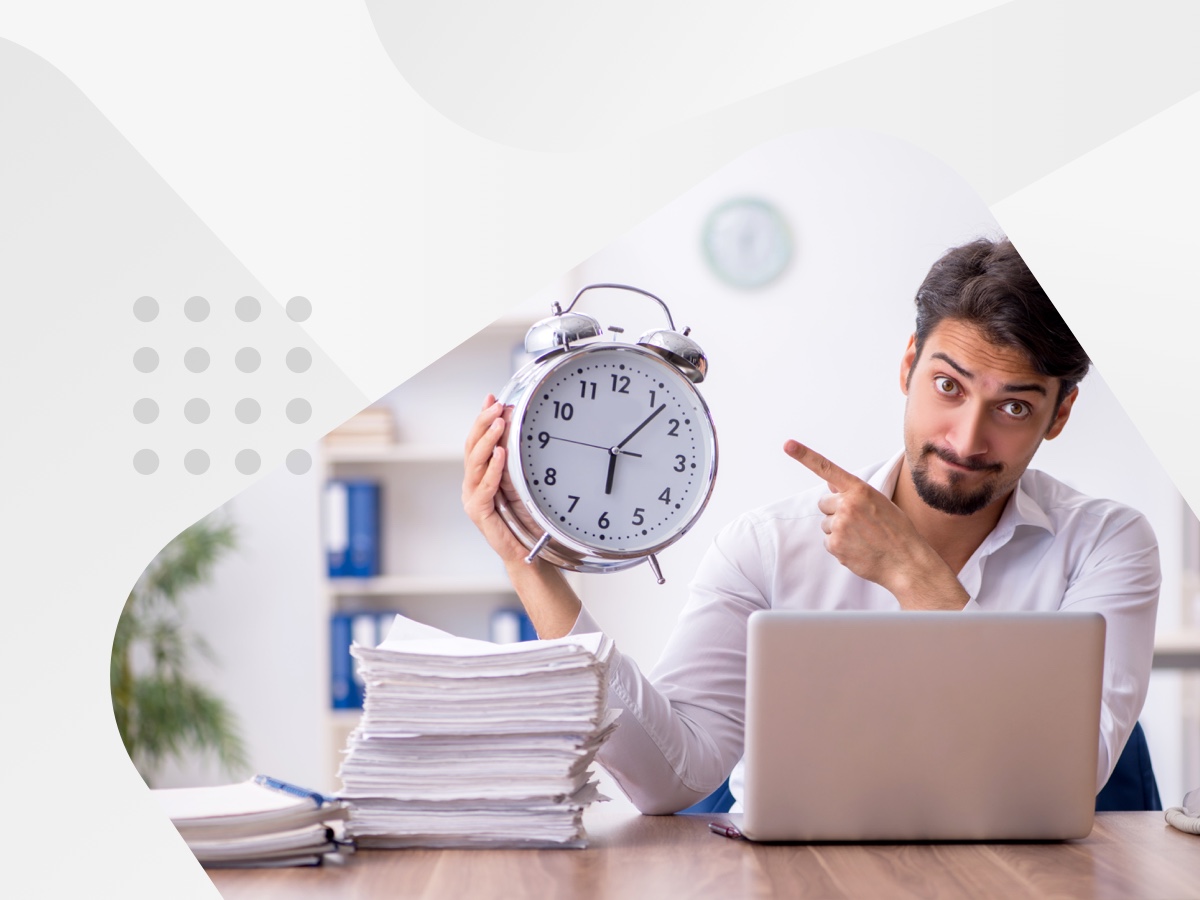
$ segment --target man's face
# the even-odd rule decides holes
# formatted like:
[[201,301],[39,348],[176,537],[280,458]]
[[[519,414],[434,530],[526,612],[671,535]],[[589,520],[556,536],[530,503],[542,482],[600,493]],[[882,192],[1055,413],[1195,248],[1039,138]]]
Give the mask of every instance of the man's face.
[[929,333],[918,360],[912,338],[901,365],[901,386],[907,396],[904,424],[906,465],[919,496],[929,507],[954,515],[970,515],[1007,498],[1025,470],[1042,440],[1056,437],[1065,425],[1078,389],[1071,391],[1060,406],[1056,406],[1060,379],[1038,374],[1022,350],[991,343],[975,325],[955,320],[944,320]]

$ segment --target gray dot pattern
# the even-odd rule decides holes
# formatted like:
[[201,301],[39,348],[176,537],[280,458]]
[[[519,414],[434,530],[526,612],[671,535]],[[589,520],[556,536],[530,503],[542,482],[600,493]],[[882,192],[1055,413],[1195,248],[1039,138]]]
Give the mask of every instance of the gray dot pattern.
[[144,373],[149,373],[157,369],[159,362],[159,355],[153,348],[147,347],[141,347],[133,354],[133,364],[138,371]]
[[200,347],[194,347],[185,352],[184,359],[185,366],[190,372],[197,373],[201,373],[208,369],[210,362],[210,355],[206,350]]
[[[133,404],[133,416],[138,423],[148,425],[158,421],[161,411],[157,400],[143,396]],[[207,299],[197,295],[188,298],[183,305],[184,317],[193,322],[203,322],[210,316],[213,308]],[[187,421],[197,425],[208,421],[212,413],[211,405],[201,397],[193,397],[184,404],[184,415]],[[234,461],[236,470],[245,475],[257,474],[263,464],[260,454],[252,448],[244,448],[236,454]],[[154,449],[142,448],[133,454],[133,467],[138,474],[149,475],[159,470],[160,460]],[[183,459],[185,471],[194,475],[202,475],[211,468],[211,458],[205,450],[197,448],[188,451]],[[160,306],[155,297],[143,296],[134,300],[132,312],[138,321],[148,323],[158,318]],[[198,374],[207,371],[211,363],[209,351],[202,347],[192,347],[184,353],[184,364],[188,371]],[[301,396],[287,402],[285,412],[288,420],[296,424],[308,423],[313,413],[312,404]],[[234,304],[235,315],[243,322],[255,322],[262,314],[262,305],[256,297],[243,296]],[[260,420],[262,409],[260,402],[250,396],[237,401],[234,412],[239,422],[251,424]],[[148,373],[156,370],[160,362],[159,351],[149,346],[138,348],[133,355],[133,365],[139,372]],[[311,352],[303,347],[293,347],[285,356],[286,367],[295,374],[308,371],[313,361]],[[235,355],[235,366],[244,373],[256,372],[262,364],[262,356],[255,347],[242,347]],[[309,472],[314,462],[309,452],[295,448],[287,454],[285,465],[291,473],[299,475]],[[307,321],[312,313],[312,305],[306,297],[294,296],[286,303],[286,314],[290,320],[297,323]]]
[[133,409],[135,420],[142,424],[151,424],[158,418],[159,412],[158,404],[152,398],[142,398],[135,402]]
[[297,449],[290,452],[286,458],[286,466],[289,471],[297,475],[306,473],[311,468],[312,462],[311,457],[305,450]]
[[184,460],[185,469],[190,473],[195,475],[204,474],[208,469],[210,465],[210,459],[208,454],[204,450],[198,449],[192,449],[186,454]]
[[256,349],[249,347],[244,347],[237,351],[235,355],[235,364],[238,369],[245,373],[250,373],[256,371],[261,364],[261,355]]
[[235,305],[235,314],[242,322],[249,322],[257,320],[261,312],[261,304],[257,299],[251,296],[244,296],[237,301]]
[[210,312],[210,304],[206,299],[200,296],[192,296],[184,303],[184,313],[187,319],[193,322],[201,322],[207,318]]
[[310,403],[306,400],[302,398],[295,398],[286,405],[286,415],[289,420],[296,424],[301,424],[308,421],[312,414],[312,408]]
[[298,323],[306,321],[310,317],[312,309],[310,301],[306,298],[302,296],[295,296],[288,301],[285,308],[287,316],[293,321]]
[[251,449],[243,449],[235,456],[235,466],[241,474],[250,475],[255,473],[260,469],[261,461],[259,454],[255,451]]
[[237,419],[244,424],[251,424],[257,421],[261,414],[261,408],[258,402],[251,398],[244,398],[235,405],[235,414]]
[[153,451],[149,449],[141,449],[134,454],[133,461],[134,468],[139,474],[148,475],[152,474],[158,469],[159,461],[157,454]]
[[210,412],[210,406],[206,401],[200,398],[192,398],[185,405],[184,410],[185,418],[193,424],[200,424],[204,422],[209,418]]
[[298,373],[302,373],[306,371],[311,367],[312,359],[310,352],[306,349],[299,346],[288,351],[286,358],[286,365],[293,372]]
[[134,301],[133,308],[134,315],[140,322],[149,322],[154,320],[157,316],[159,312],[159,305],[155,299],[149,296],[143,296]]

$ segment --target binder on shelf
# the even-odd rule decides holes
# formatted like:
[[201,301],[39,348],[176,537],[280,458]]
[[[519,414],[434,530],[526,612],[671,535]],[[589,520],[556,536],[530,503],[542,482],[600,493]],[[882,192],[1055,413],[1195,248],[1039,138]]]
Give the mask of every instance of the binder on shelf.
[[366,480],[335,479],[327,482],[324,494],[325,543],[329,578],[377,576],[380,572],[380,484]]
[[489,628],[489,639],[492,643],[503,644],[537,640],[538,636],[530,619],[523,609],[515,608],[502,608],[494,611],[490,617]]
[[330,701],[332,709],[360,710],[363,705],[364,685],[350,651],[353,644],[372,649],[378,646],[388,632],[396,615],[395,611],[355,611],[333,613],[330,620]]

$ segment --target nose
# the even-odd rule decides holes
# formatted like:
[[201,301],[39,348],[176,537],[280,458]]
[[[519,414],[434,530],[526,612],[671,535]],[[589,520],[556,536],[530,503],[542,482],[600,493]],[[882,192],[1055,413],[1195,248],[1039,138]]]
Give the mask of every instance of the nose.
[[965,459],[986,454],[988,450],[986,430],[986,409],[981,405],[967,403],[958,409],[946,436],[950,449],[961,458]]

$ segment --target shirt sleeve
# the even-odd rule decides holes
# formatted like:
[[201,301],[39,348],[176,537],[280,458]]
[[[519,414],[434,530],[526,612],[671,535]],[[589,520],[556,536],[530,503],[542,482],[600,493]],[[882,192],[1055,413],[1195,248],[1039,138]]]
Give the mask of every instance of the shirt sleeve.
[[[643,814],[671,814],[704,798],[722,783],[741,756],[743,742],[747,620],[752,611],[767,608],[762,550],[753,521],[745,516],[721,531],[705,556],[691,585],[688,601],[650,678],[641,673],[636,664],[614,648],[609,670],[610,704],[625,709],[617,729],[596,757]],[[599,630],[585,609],[572,630],[577,633]]]
[[1155,622],[1161,579],[1158,545],[1152,529],[1142,515],[1129,511],[1103,533],[1062,598],[1061,610],[1096,611],[1104,616],[1106,628],[1097,776],[1097,792],[1106,784],[1143,707],[1148,687],[1153,654]]

